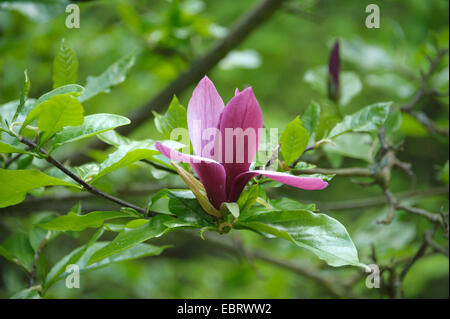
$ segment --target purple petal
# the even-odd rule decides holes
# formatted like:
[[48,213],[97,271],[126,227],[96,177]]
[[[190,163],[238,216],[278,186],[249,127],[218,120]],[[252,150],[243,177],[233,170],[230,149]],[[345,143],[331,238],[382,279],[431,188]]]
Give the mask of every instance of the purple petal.
[[[227,192],[229,192],[234,178],[241,173],[248,171],[249,167],[255,156],[258,148],[259,140],[259,131],[262,127],[262,112],[254,94],[251,88],[247,88],[232,98],[223,111],[221,117],[219,127],[221,135],[221,146],[222,154],[217,155],[225,169],[227,178]],[[233,137],[233,133],[239,134]],[[216,147],[217,152],[220,147]]]
[[320,190],[326,188],[328,185],[328,183],[319,178],[313,177],[302,177],[290,175],[286,173],[282,173],[273,171],[263,170],[257,170],[245,172],[239,175],[234,179],[231,191],[230,192],[228,198],[229,201],[236,201],[249,180],[258,175],[263,175],[281,183],[307,190]]
[[187,114],[187,118],[189,133],[195,155],[212,158],[212,154],[202,154],[205,145],[209,143],[214,143],[214,135],[204,141],[202,137],[206,129],[215,129],[218,127],[220,116],[224,107],[224,103],[212,82],[206,75],[198,84],[193,93],[188,105]]
[[225,185],[225,171],[222,165],[213,160],[206,158],[184,154],[165,146],[159,142],[155,142],[155,148],[162,154],[170,159],[187,163],[190,163],[192,167],[198,176],[205,189],[209,199],[213,206],[220,210],[220,204],[226,200]]

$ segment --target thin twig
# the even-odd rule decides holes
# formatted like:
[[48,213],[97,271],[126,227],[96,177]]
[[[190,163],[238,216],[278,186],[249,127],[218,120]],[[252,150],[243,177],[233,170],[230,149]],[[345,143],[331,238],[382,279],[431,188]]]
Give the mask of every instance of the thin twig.
[[406,211],[412,214],[418,215],[426,218],[432,222],[444,225],[443,219],[442,219],[441,215],[429,212],[429,211],[419,208],[409,206],[398,203],[394,206],[398,209],[401,209]]
[[18,153],[20,154],[16,154],[16,155],[5,162],[4,167],[6,169],[15,161],[19,159],[22,155],[25,155],[22,153]]
[[35,280],[36,275],[37,265],[39,261],[40,255],[43,249],[44,249],[48,242],[48,238],[46,237],[45,237],[40,244],[35,253],[31,273],[30,271],[29,287],[30,289],[33,285]]
[[434,96],[438,96],[443,95],[433,89],[428,89],[426,84],[436,70],[442,58],[449,52],[449,48],[445,48],[439,50],[434,58],[429,58],[430,62],[430,67],[426,73],[422,73],[421,82],[419,88],[409,102],[400,107],[401,111],[408,113],[412,116],[427,129],[428,132],[432,135],[438,134],[449,138],[449,128],[440,128],[423,112],[418,111],[414,111],[414,107],[427,95]]
[[[331,211],[344,210],[356,209],[383,205],[387,203],[387,198],[384,196],[375,196],[377,197],[363,198],[365,199],[350,200],[334,202],[327,202],[317,203],[319,209],[326,211],[331,210]],[[440,187],[436,188],[421,190],[411,191],[395,193],[394,195],[397,199],[402,200],[411,198],[415,198],[448,194],[449,192],[449,187]]]
[[[100,190],[88,183],[83,180],[68,169],[61,163],[48,154],[46,150],[39,148],[39,152],[45,156],[45,160],[51,164],[56,167],[83,187],[89,192],[93,194],[97,195],[114,202],[122,206],[128,207],[133,209],[144,215],[148,212],[146,209],[135,205],[115,197]],[[27,145],[33,149],[37,149],[38,145],[23,136],[19,136],[18,140],[24,144]],[[158,213],[155,212],[149,212],[147,216],[152,216]]]
[[178,173],[174,170],[159,164],[158,164],[146,159],[142,159],[141,161],[152,166],[157,169],[160,170],[173,174],[177,174]]

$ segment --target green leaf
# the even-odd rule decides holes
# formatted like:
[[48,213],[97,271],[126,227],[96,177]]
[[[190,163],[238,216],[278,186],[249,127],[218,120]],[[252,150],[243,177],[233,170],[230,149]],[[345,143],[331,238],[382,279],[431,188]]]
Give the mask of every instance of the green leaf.
[[26,70],[25,69],[24,74],[25,78],[22,90],[21,92],[19,105],[13,117],[12,122],[15,122],[20,113],[22,112],[25,105],[26,100],[27,100],[30,89],[31,83]]
[[328,138],[334,138],[340,135],[350,131],[357,132],[372,132],[378,130],[385,121],[388,115],[390,106],[391,106],[392,102],[386,102],[382,103],[378,103],[367,106],[362,109],[354,114],[345,116],[344,120],[336,125],[331,131],[328,136]]
[[282,197],[282,198],[275,200],[270,200],[270,205],[277,209],[282,210],[301,210],[316,211],[316,207],[315,204],[303,204],[290,198]]
[[108,242],[92,242],[89,244],[79,247],[64,257],[52,268],[46,277],[44,287],[47,289],[54,283],[68,275],[65,271],[68,264],[77,264],[82,272],[88,271],[108,266],[114,263],[142,258],[148,256],[153,256],[161,254],[167,246],[160,247],[143,243],[138,244],[130,248],[107,257],[98,262],[87,265],[92,256],[109,244]]
[[211,216],[206,213],[202,208],[192,191],[188,190],[172,190],[164,189],[159,192],[157,198],[152,198],[153,203],[160,199],[163,192],[169,197],[168,208],[169,212],[177,216],[177,218],[169,220],[165,223],[166,226],[171,228],[178,227],[204,227],[213,225]]
[[401,125],[400,129],[402,134],[409,136],[416,137],[423,137],[428,136],[428,132],[426,128],[414,117],[408,113],[402,112],[401,115]]
[[[341,95],[339,101],[339,105],[347,105],[352,99],[355,96],[360,92],[362,88],[362,84],[360,80],[358,75],[353,72],[341,72],[340,77]],[[303,80],[309,84],[316,90],[326,97],[327,93],[327,83],[328,71],[327,66],[320,66],[313,69],[307,71],[304,76]]]
[[247,189],[242,192],[238,200],[238,206],[239,204],[241,214],[246,212],[256,201],[259,195],[259,186],[258,184],[254,184]]
[[95,114],[84,117],[84,122],[78,126],[74,126],[66,127],[56,134],[53,143],[53,149],[54,149],[64,144],[84,139],[106,131],[108,131],[120,126],[126,125],[130,123],[130,120],[125,117],[113,114]]
[[44,229],[38,226],[39,223],[43,223],[55,218],[56,214],[48,212],[41,212],[43,213],[34,214],[32,217],[32,224],[31,228],[28,233],[29,238],[29,242],[32,248],[35,253],[40,249],[42,244],[46,245],[50,241],[59,235],[60,233]]
[[20,291],[9,298],[11,299],[40,299],[39,291],[39,287],[32,287]]
[[[6,125],[5,120],[10,121],[14,116],[20,103],[20,100],[14,100],[0,105],[0,129],[2,128],[6,130],[10,130]],[[34,105],[36,100],[31,98],[30,98],[25,101],[25,104],[22,110],[18,115],[16,122],[23,122],[26,117],[26,115],[30,112]],[[3,141],[6,138],[2,137]]]
[[138,228],[132,229],[126,229],[118,234],[113,240],[104,247],[95,252],[89,260],[87,266],[97,263],[106,258],[123,251],[134,246],[152,238],[161,236],[169,230],[163,223],[174,218],[166,215],[159,215],[152,218],[150,222]]
[[106,220],[128,217],[126,218],[134,218],[129,214],[124,212],[108,211],[96,211],[84,215],[80,215],[70,211],[67,215],[61,216],[47,222],[39,224],[40,227],[51,230],[62,231],[81,231],[87,228],[97,228],[101,227]]
[[280,139],[281,149],[283,156],[287,165],[291,164],[293,162],[302,155],[307,145],[309,139],[308,132],[303,126],[301,120],[297,117],[285,127],[286,128],[282,134]]
[[301,118],[301,123],[302,121],[303,126],[308,132],[309,136],[312,136],[317,130],[319,126],[320,120],[320,106],[317,102],[313,101],[312,100],[310,104],[308,107]]
[[299,246],[312,252],[332,266],[337,267],[347,265],[361,266],[356,249],[344,226],[334,219],[324,214],[316,214],[307,210],[288,210],[286,211],[274,211],[251,216],[244,221],[235,224],[236,228],[241,228],[248,229],[274,237],[281,238],[292,242]]
[[385,122],[385,127],[386,137],[389,137],[394,138],[400,129],[401,128],[402,120],[402,115],[401,110],[397,109],[390,112]]
[[9,253],[9,251],[2,246],[0,244],[0,255],[4,257],[5,258],[10,261],[14,261],[14,257],[13,255]]
[[74,84],[77,82],[78,72],[78,60],[75,53],[63,40],[56,54],[55,58],[53,62],[53,88],[57,88],[63,86],[67,84]]
[[0,141],[0,153],[15,153],[30,154],[30,152],[24,150]]
[[47,274],[44,280],[43,286],[45,290],[49,288],[53,283],[57,281],[63,277],[62,275],[65,271],[67,265],[76,263],[83,255],[89,247],[93,245],[102,235],[105,229],[99,228],[94,234],[87,244],[77,248],[61,259],[53,266]]
[[36,106],[28,115],[22,127],[23,128],[29,123],[31,123],[34,119],[38,118],[38,125],[40,132],[40,145],[48,139],[61,130],[66,126],[74,126],[82,124],[84,119],[83,115],[84,110],[80,102],[69,93],[60,95],[56,95]]
[[17,232],[7,237],[2,243],[3,251],[2,255],[9,260],[14,262],[29,271],[31,270],[34,259],[34,252],[29,242],[29,238],[27,234],[22,232]]
[[180,104],[176,96],[174,96],[171,102],[167,111],[164,115],[161,115],[156,112],[153,112],[155,119],[155,124],[158,131],[163,134],[164,138],[169,139],[171,138],[171,134],[173,130],[179,128],[183,128],[187,129],[187,114],[186,110],[184,106]]
[[71,96],[76,97],[80,96],[84,91],[85,90],[82,86],[75,84],[68,84],[70,85],[65,85],[54,89],[51,91],[44,94],[37,99],[34,104],[33,107],[35,107],[44,102],[56,96],[70,93]]
[[307,83],[311,85],[312,89],[313,88],[325,96],[327,95],[327,77],[328,71],[327,66],[323,65],[312,69],[307,71],[304,76],[303,80]]
[[110,154],[105,161],[100,164],[98,174],[94,177],[93,181],[97,180],[103,176],[123,167],[146,158],[149,158],[160,153],[155,149],[153,145],[153,141],[134,141],[126,145],[120,145],[117,150]]
[[360,93],[362,88],[362,84],[360,79],[358,75],[352,72],[342,72],[340,76],[341,90],[341,95],[339,101],[340,105],[346,106],[353,98],[355,96]]
[[87,84],[86,84],[84,93],[79,97],[79,101],[83,102],[93,97],[102,92],[109,93],[110,88],[123,82],[129,69],[133,66],[135,62],[135,58],[134,54],[130,54],[123,57],[114,63],[110,66],[100,75],[96,77],[89,76],[87,79]]
[[130,139],[126,137],[121,135],[112,129],[111,131],[107,131],[99,134],[97,136],[101,141],[109,145],[111,145],[117,147],[124,144],[128,144],[132,141]]
[[84,110],[80,102],[69,94],[65,95],[56,96],[45,102],[40,105],[40,111],[38,123],[38,126],[40,130],[40,142],[41,144],[52,136],[66,126],[73,126],[82,124],[84,119],[83,114]]
[[161,254],[167,246],[156,246],[144,243],[137,244],[132,247],[120,252],[105,258],[100,261],[94,263],[88,264],[88,263],[93,255],[106,246],[109,242],[99,242],[92,245],[80,259],[77,263],[80,267],[80,270],[83,271],[92,270],[107,266],[114,263],[142,258],[148,256],[155,256]]
[[374,156],[379,148],[373,146],[373,139],[370,134],[360,133],[353,133],[351,132],[346,134],[338,136],[334,139],[335,145],[329,143],[324,145],[323,148],[327,153],[327,154],[332,153],[341,155],[346,157],[364,160],[372,164]]
[[[23,122],[22,126],[19,133],[22,133],[26,126],[32,122],[38,117],[39,113],[39,109],[35,110],[40,104],[56,96],[65,94],[69,94],[74,97],[78,96],[85,90],[82,86],[75,84],[70,84],[55,89],[40,96],[37,100],[29,99],[26,101],[24,109],[19,115],[17,120]],[[7,109],[10,104],[16,102],[14,101],[7,104]]]
[[65,186],[76,187],[74,184],[49,176],[37,170],[12,170],[0,169],[0,208],[18,204],[24,200],[27,192],[33,189],[48,186],[60,185]]
[[0,246],[0,256],[2,256],[9,261],[27,270],[27,266],[21,261],[10,253],[6,248],[1,245]]
[[449,184],[449,160],[447,160],[445,164],[440,170],[438,176],[439,180],[447,184]]

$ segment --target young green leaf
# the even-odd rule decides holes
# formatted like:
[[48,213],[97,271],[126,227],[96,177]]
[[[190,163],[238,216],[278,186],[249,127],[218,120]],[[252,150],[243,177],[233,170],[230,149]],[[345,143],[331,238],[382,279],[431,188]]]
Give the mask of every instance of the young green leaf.
[[358,75],[352,72],[342,72],[340,81],[341,85],[341,95],[339,100],[339,104],[344,106],[348,104],[357,94],[359,94],[362,89],[362,84],[360,79]]
[[120,145],[117,150],[110,154],[105,161],[100,164],[98,174],[94,177],[93,181],[97,180],[103,176],[123,167],[146,158],[149,158],[160,153],[154,148],[152,141],[134,141],[129,144],[125,145]]
[[299,246],[312,252],[332,266],[337,267],[347,265],[351,265],[360,266],[357,251],[344,226],[334,219],[324,214],[316,214],[307,210],[287,210],[285,211],[274,211],[250,216],[243,221],[235,224],[236,228],[248,229],[257,232],[284,239],[292,242]]
[[282,134],[280,140],[281,147],[281,151],[285,160],[286,164],[290,164],[302,155],[307,145],[309,137],[308,132],[303,126],[301,120],[297,117],[285,127],[286,128]]
[[77,82],[78,72],[78,60],[74,51],[62,40],[61,44],[56,54],[55,58],[53,62],[53,88],[57,88],[69,84],[74,84]]
[[56,95],[36,106],[28,115],[22,127],[22,129],[29,123],[31,123],[34,119],[38,118],[38,125],[40,132],[40,145],[48,139],[61,130],[66,126],[74,126],[82,124],[84,119],[83,115],[84,110],[80,102],[69,93],[60,95]]
[[74,184],[49,176],[37,170],[12,170],[0,169],[0,208],[18,204],[24,200],[27,192],[33,189],[48,186],[60,185],[65,186],[76,187]]
[[53,142],[53,150],[60,146],[68,143],[84,139],[106,131],[111,130],[117,127],[129,124],[130,120],[125,117],[113,114],[104,114],[100,113],[86,116],[82,124],[78,126],[71,126],[65,127],[59,132],[55,136]]
[[242,192],[238,200],[238,204],[242,213],[247,211],[256,201],[259,195],[259,184],[255,184],[250,187]]
[[84,91],[85,90],[82,86],[75,84],[68,84],[70,85],[65,85],[54,89],[44,94],[37,99],[34,104],[33,107],[35,107],[44,102],[50,99],[55,96],[59,95],[68,94],[70,93],[71,96],[76,97],[80,96]]
[[312,100],[309,106],[308,106],[303,115],[301,118],[301,123],[302,121],[303,126],[308,132],[309,136],[312,136],[316,131],[319,126],[320,120],[320,106],[317,102],[313,101]]
[[118,218],[135,218],[129,214],[124,212],[110,211],[96,211],[84,215],[80,215],[70,211],[67,215],[61,216],[44,223],[39,224],[40,227],[50,230],[63,231],[81,231],[87,228],[98,228],[102,226],[105,221]]
[[370,132],[378,130],[385,121],[388,115],[390,106],[391,106],[392,102],[383,102],[370,105],[351,115],[345,116],[344,120],[336,125],[331,131],[328,136],[329,139],[334,138],[340,135],[350,131],[357,132]]
[[11,122],[15,122],[18,116],[22,111],[25,105],[26,100],[27,100],[30,89],[31,83],[26,70],[25,69],[24,74],[25,78],[22,90],[21,92],[19,106],[18,106],[16,111]]
[[0,141],[0,153],[15,153],[30,154],[30,152],[24,150]]
[[81,103],[89,99],[102,92],[109,93],[110,88],[121,83],[125,80],[126,75],[130,68],[134,65],[135,61],[135,57],[133,53],[125,56],[120,59],[107,68],[102,74],[96,77],[89,76],[87,79],[87,83],[85,87],[85,90],[82,95],[78,98]]
[[184,106],[180,104],[176,96],[174,96],[171,102],[167,111],[164,115],[161,115],[156,112],[153,112],[155,119],[155,124],[158,131],[163,134],[164,138],[169,139],[171,138],[171,134],[173,130],[179,128],[183,128],[187,129],[187,114],[186,110]]

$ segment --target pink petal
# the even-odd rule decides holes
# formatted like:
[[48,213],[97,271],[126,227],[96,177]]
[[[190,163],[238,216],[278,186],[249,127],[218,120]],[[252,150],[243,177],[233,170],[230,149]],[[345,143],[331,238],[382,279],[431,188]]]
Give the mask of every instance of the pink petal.
[[[221,146],[222,154],[216,157],[221,158],[221,162],[225,169],[227,178],[227,192],[229,192],[234,178],[241,173],[248,171],[249,167],[255,156],[258,148],[259,140],[259,131],[262,127],[262,112],[254,94],[251,88],[248,88],[233,97],[222,112],[219,127],[222,139]],[[241,129],[241,138],[237,139],[235,135],[233,138],[226,132],[237,133],[236,129]],[[235,143],[239,140],[244,143]],[[217,152],[220,147],[216,147]]]
[[205,145],[212,141],[214,144],[214,135],[207,140],[203,140],[202,135],[206,129],[215,129],[218,127],[220,116],[224,107],[224,103],[212,82],[206,75],[198,84],[193,93],[188,105],[187,114],[187,118],[189,133],[195,155],[212,158],[212,154],[202,154]]
[[235,178],[230,192],[228,196],[228,201],[236,201],[239,197],[240,194],[249,180],[258,175],[263,175],[281,183],[282,183],[302,189],[309,190],[320,190],[326,188],[328,185],[328,183],[319,178],[313,177],[302,177],[290,175],[286,173],[282,173],[273,171],[263,170],[256,170],[242,173]]
[[173,160],[190,163],[199,178],[205,189],[209,199],[216,209],[220,209],[220,204],[226,200],[225,185],[225,171],[222,165],[213,160],[206,158],[184,154],[165,146],[159,142],[155,142],[155,148],[165,156]]

